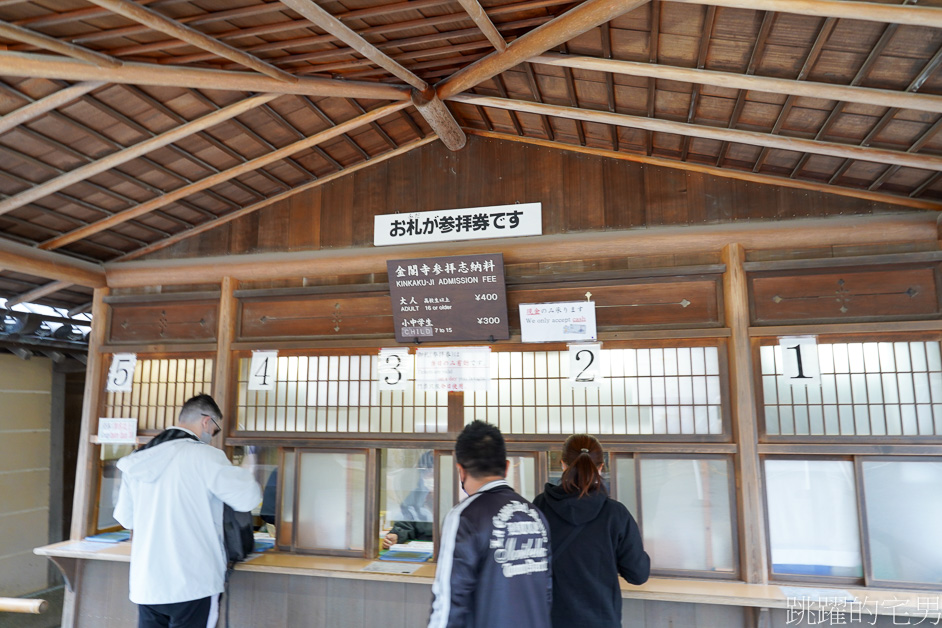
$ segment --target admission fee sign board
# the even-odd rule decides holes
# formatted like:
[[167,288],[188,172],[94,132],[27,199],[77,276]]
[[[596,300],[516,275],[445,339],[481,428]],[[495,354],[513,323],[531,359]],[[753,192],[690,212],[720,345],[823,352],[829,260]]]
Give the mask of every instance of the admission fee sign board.
[[494,253],[387,261],[387,266],[396,338],[398,342],[500,340],[509,339],[503,258],[501,253]]

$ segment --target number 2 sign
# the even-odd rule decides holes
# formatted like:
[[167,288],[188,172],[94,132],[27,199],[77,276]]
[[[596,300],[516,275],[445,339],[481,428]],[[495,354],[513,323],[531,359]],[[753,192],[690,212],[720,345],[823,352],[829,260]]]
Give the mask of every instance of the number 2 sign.
[[573,344],[569,346],[570,368],[569,380],[572,387],[585,388],[600,387],[601,377],[600,361],[601,351],[601,344]]
[[275,386],[277,371],[277,363],[278,351],[253,351],[250,366],[247,390],[273,391]]
[[132,388],[134,371],[136,363],[136,354],[132,353],[119,353],[113,355],[113,359],[108,374],[106,388],[106,392],[131,392]]
[[779,342],[782,358],[784,377],[792,386],[806,386],[810,384],[820,385],[820,376],[816,338],[812,336],[804,336],[800,337],[780,337]]

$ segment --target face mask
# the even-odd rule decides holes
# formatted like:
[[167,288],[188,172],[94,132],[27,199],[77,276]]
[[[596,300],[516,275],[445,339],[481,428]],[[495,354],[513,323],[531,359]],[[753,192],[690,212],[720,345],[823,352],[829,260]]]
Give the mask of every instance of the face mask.
[[211,444],[213,437],[211,433],[206,431],[202,431],[200,437],[200,441],[207,444]]

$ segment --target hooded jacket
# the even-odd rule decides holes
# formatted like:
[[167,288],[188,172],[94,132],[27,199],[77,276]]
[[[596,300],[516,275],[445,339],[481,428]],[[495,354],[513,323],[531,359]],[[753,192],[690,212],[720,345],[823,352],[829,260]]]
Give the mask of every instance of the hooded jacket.
[[443,525],[435,580],[433,584],[433,603],[428,628],[549,628],[552,592],[548,531],[543,517],[533,505],[514,491],[503,479],[489,483],[453,508],[448,514]]
[[[581,498],[575,493],[567,493],[558,486],[547,483],[543,493],[535,498],[534,503],[546,517],[550,528],[553,552],[553,592],[552,623],[555,628],[577,626],[584,628],[614,628],[622,626],[622,602],[619,575],[632,584],[642,584],[648,580],[651,559],[644,553],[639,527],[626,507],[601,491],[594,491]],[[577,536],[567,543],[566,539],[575,529]],[[562,553],[556,549],[566,542]]]
[[156,443],[120,459],[117,466],[122,473],[121,488],[114,512],[115,519],[125,528],[133,530],[130,575],[130,601],[139,604],[166,604],[200,599],[223,592],[226,561],[222,532],[223,501],[237,511],[249,511],[260,503],[261,489],[249,470],[233,466],[222,451],[199,441],[190,430],[174,427],[161,433],[151,443]]

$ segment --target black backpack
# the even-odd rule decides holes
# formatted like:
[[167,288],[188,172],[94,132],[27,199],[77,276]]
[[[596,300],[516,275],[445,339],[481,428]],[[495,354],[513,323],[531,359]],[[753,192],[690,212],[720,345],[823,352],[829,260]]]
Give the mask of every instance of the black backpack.
[[223,520],[223,534],[228,566],[230,570],[235,563],[243,561],[248,555],[254,551],[254,534],[253,515],[249,512],[239,512],[234,510],[228,505],[224,503]]

